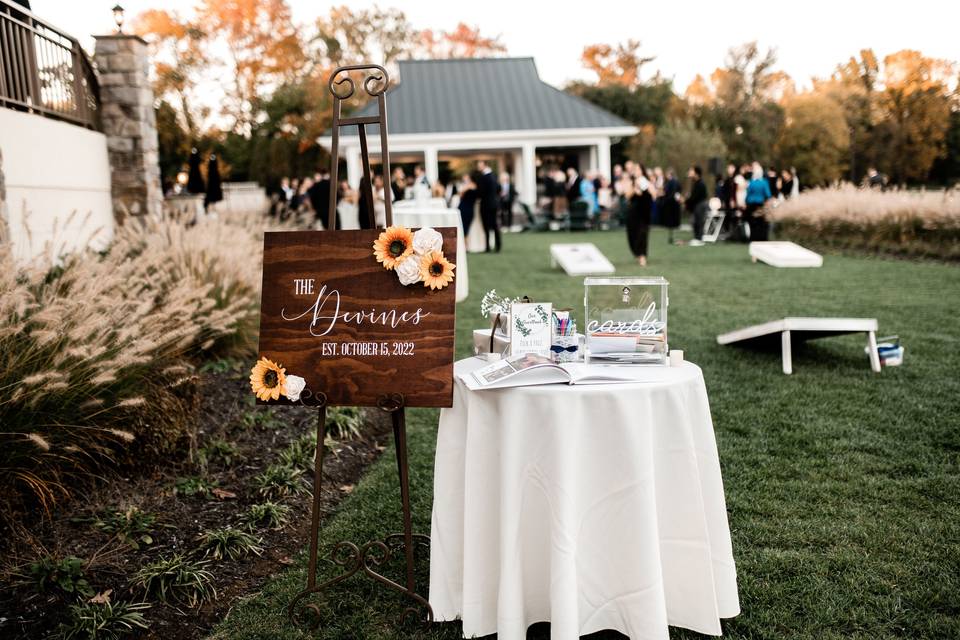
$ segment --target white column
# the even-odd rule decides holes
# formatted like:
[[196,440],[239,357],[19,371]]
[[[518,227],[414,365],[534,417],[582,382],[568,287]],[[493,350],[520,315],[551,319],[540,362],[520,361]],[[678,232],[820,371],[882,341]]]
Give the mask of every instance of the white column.
[[431,185],[433,185],[437,182],[439,174],[438,159],[438,151],[437,147],[426,147],[424,150],[424,167],[426,175]]
[[359,147],[354,146],[346,147],[346,157],[347,181],[351,188],[355,189],[359,189],[359,183],[362,177],[362,167]]
[[597,168],[601,175],[611,180],[611,163],[610,142],[609,138],[606,137],[599,140],[596,147],[597,150],[598,162]]
[[536,159],[535,148],[532,143],[526,143],[522,146],[520,162],[517,167],[517,188],[520,201],[532,207],[536,204]]
[[598,169],[598,145],[592,145],[588,147],[588,171],[593,171]]

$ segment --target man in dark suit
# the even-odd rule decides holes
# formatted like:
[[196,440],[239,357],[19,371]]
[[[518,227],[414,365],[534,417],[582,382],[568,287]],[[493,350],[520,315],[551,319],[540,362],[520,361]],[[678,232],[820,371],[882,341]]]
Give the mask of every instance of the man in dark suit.
[[[314,183],[307,191],[311,206],[315,211],[317,219],[326,230],[329,217],[329,200],[331,187],[330,174],[328,170],[325,169],[317,172]],[[335,221],[335,227],[338,231],[341,227],[339,212],[337,211]]]
[[490,242],[490,232],[494,233],[494,245],[495,251],[499,252],[501,248],[501,235],[498,220],[499,204],[499,192],[497,179],[486,162],[481,160],[477,163],[477,168],[480,173],[478,180],[478,192],[480,203],[481,220],[484,229],[487,253],[491,251]]

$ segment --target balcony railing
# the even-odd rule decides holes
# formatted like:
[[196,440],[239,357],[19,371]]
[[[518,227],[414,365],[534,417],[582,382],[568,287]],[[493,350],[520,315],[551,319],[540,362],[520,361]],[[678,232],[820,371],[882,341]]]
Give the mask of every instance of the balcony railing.
[[0,0],[0,106],[29,112],[66,121],[95,130],[101,130],[99,86],[92,64],[76,39],[44,22],[20,5],[8,0]]

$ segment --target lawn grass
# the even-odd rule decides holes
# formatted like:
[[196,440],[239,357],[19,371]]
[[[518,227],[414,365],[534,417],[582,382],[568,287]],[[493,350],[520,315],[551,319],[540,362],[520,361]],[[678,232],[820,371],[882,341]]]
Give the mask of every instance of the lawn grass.
[[[470,255],[470,298],[457,308],[457,357],[471,354],[473,328],[482,326],[478,301],[490,287],[505,295],[525,295],[582,310],[583,283],[549,267],[548,246],[550,242],[591,240],[615,263],[619,275],[664,275],[670,282],[670,344],[702,367],[710,396],[724,479],[740,592],[742,615],[723,623],[728,638],[960,638],[960,458],[960,269],[949,265],[827,255],[821,269],[780,270],[750,263],[745,246],[671,247],[659,231],[651,239],[651,266],[642,270],[633,263],[621,232],[585,234],[507,234],[503,254]],[[292,568],[235,608],[215,633],[217,638],[366,638],[459,639],[459,623],[400,627],[396,621],[400,600],[367,580],[355,578],[329,592],[323,606],[323,631],[310,635],[288,624],[283,608],[306,581],[305,554]],[[717,333],[787,315],[877,317],[883,334],[898,333],[906,347],[905,366],[871,373],[860,336],[835,337],[794,351],[794,375],[783,376],[778,353],[757,353],[716,345]],[[346,538],[361,542],[401,529],[392,448],[375,464],[321,531],[324,545]],[[413,410],[408,415],[414,517],[417,529],[428,534],[437,411]],[[537,625],[529,637],[549,638],[547,625]],[[671,628],[671,638],[694,638],[698,634]],[[420,590],[426,594],[426,558],[420,566]]]

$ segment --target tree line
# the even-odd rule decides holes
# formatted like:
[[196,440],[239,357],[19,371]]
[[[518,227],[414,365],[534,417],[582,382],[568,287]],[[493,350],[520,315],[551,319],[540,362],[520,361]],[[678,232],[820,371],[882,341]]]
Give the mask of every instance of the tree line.
[[[960,94],[956,64],[906,49],[880,58],[867,48],[800,91],[790,76],[776,68],[775,50],[762,51],[755,41],[731,48],[723,65],[708,75],[698,75],[682,93],[659,72],[644,78],[644,68],[656,58],[641,54],[638,40],[617,44],[597,44],[584,47],[581,61],[596,77],[591,82],[574,82],[564,88],[638,125],[641,133],[614,146],[615,161],[631,157],[664,166],[684,167],[714,157],[738,164],[755,160],[767,165],[796,168],[805,184],[824,184],[843,179],[857,181],[873,166],[898,183],[950,183],[960,178]],[[218,153],[229,179],[274,183],[282,176],[310,175],[328,156],[315,140],[329,127],[332,105],[325,81],[334,67],[376,60],[391,69],[402,58],[480,57],[506,54],[503,42],[461,22],[451,31],[415,28],[400,9],[334,7],[305,26],[295,23],[286,0],[199,0],[190,15],[158,8],[136,16],[135,30],[152,46],[162,176],[169,183],[183,168],[191,148]],[[210,96],[216,94],[218,105],[211,106]]]

